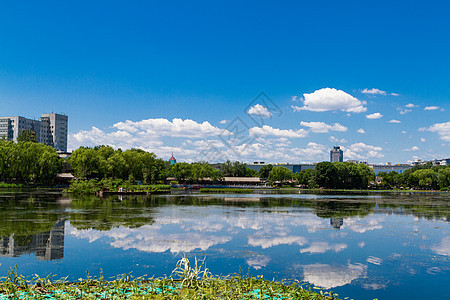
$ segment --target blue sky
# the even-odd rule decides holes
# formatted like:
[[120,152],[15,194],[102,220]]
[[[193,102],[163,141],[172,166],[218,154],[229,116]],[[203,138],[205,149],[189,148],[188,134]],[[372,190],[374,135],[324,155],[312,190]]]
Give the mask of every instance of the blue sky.
[[[62,112],[69,116],[69,143],[73,149],[81,145],[109,144],[119,148],[141,147],[167,159],[172,152],[181,161],[238,159],[247,162],[257,161],[295,163],[327,160],[331,146],[340,144],[345,150],[345,159],[367,160],[374,163],[404,163],[419,158],[424,160],[450,157],[450,20],[447,15],[450,5],[445,1],[301,1],[289,2],[265,1],[253,2],[231,1],[220,4],[209,1],[76,1],[16,1],[0,3],[0,114],[36,117],[45,112]],[[258,97],[262,91],[271,101]]]

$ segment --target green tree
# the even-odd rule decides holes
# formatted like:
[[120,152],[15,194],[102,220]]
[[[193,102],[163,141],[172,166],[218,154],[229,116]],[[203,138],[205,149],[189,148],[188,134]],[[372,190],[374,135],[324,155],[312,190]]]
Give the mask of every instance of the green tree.
[[266,178],[266,180],[269,176],[270,171],[273,169],[273,165],[269,164],[267,165],[262,166],[258,173],[258,176],[261,178]]
[[307,169],[303,170],[296,175],[297,183],[302,187],[314,188],[316,185],[315,181],[314,180],[315,174],[315,170],[313,169]]
[[315,170],[315,175],[314,180],[320,187],[327,188],[335,188],[337,184],[338,178],[338,171],[336,167],[333,163],[329,162],[321,162],[316,165]]
[[286,168],[282,167],[274,167],[269,173],[268,179],[271,183],[272,184],[276,182],[279,182],[281,185],[287,181],[292,179],[294,176],[294,175],[291,171]]
[[22,130],[17,137],[17,142],[32,142],[37,143],[36,132],[29,130]]

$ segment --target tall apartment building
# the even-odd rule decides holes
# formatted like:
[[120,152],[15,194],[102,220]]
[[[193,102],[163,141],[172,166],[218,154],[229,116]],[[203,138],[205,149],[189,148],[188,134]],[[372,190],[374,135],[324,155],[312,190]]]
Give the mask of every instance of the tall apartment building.
[[343,162],[343,152],[340,148],[339,146],[334,146],[332,150],[330,152],[330,162]]
[[17,141],[17,138],[22,131],[31,131],[36,138],[37,142],[52,146],[58,151],[67,152],[68,117],[69,116],[52,113],[50,114],[42,114],[40,120],[29,119],[20,116],[4,117],[0,117],[0,138]]

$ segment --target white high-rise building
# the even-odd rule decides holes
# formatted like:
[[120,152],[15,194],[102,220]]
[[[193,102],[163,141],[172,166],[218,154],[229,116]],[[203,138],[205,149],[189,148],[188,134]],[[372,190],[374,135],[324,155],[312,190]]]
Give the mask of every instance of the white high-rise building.
[[36,138],[37,142],[52,146],[58,151],[63,152],[67,152],[68,117],[64,115],[52,113],[50,114],[42,114],[40,120],[29,119],[20,116],[4,117],[0,117],[0,139],[3,139],[17,141],[17,138],[23,130],[30,131]]

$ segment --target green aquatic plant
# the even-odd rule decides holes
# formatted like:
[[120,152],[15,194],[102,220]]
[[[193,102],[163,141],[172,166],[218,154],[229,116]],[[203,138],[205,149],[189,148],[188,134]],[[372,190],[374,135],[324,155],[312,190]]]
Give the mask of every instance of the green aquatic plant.
[[294,299],[315,300],[336,299],[337,294],[326,292],[317,288],[312,289],[304,283],[296,281],[291,283],[284,281],[278,282],[266,280],[261,276],[243,276],[242,273],[228,276],[215,276],[205,267],[205,260],[194,259],[193,265],[185,255],[177,263],[170,277],[148,278],[144,276],[135,278],[129,273],[122,274],[110,280],[105,280],[101,271],[99,277],[92,276],[87,270],[85,278],[81,278],[76,282],[69,282],[66,277],[55,281],[51,275],[41,279],[37,274],[30,280],[18,274],[17,266],[10,270],[7,277],[0,278],[0,299],[133,299],[277,299]]

